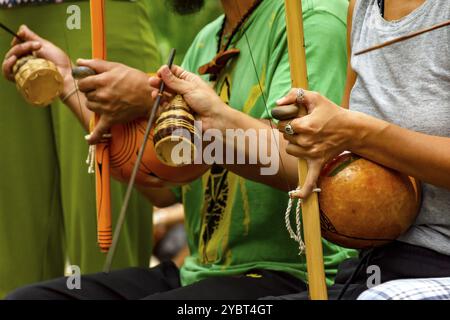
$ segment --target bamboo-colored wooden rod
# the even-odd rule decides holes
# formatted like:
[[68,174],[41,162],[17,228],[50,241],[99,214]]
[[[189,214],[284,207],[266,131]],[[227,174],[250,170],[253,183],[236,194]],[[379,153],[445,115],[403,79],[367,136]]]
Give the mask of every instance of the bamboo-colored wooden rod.
[[[317,193],[314,193],[302,202],[302,212],[308,276],[309,292],[310,299],[315,300],[327,300],[327,292],[323,259],[323,254],[318,200]],[[287,29],[288,47],[290,63],[292,83],[293,87],[308,89],[308,85],[306,59],[306,55],[304,43],[304,38],[302,8],[301,0],[285,0]],[[304,184],[308,170],[306,161],[302,159],[298,160],[299,187]],[[304,114],[306,110],[300,111]]]

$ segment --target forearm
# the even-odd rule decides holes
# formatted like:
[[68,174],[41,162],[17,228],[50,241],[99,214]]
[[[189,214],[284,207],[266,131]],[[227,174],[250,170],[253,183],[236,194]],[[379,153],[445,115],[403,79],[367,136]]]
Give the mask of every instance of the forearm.
[[432,136],[412,131],[369,116],[361,113],[353,112],[349,112],[348,117],[352,126],[357,138],[352,140],[351,147],[351,151],[373,161],[394,169],[428,183],[445,188],[450,189],[450,138]]
[[[220,122],[216,128],[220,129],[226,140],[224,142],[224,157],[223,161],[226,168],[242,177],[269,185],[275,188],[287,191],[297,185],[297,159],[285,153],[287,142],[273,124],[271,127],[269,120],[256,119],[232,108],[228,108],[219,116]],[[227,152],[234,152],[233,159],[233,163],[227,163]],[[240,142],[245,139],[245,143],[239,143],[239,139],[230,136],[231,131],[235,135],[241,137]],[[244,164],[237,163],[238,157],[245,160]],[[231,145],[234,150],[229,150]]]
[[61,100],[65,99],[64,103],[72,112],[77,118],[83,126],[86,131],[89,131],[89,124],[92,114],[92,113],[86,106],[86,102],[87,100],[84,94],[79,91],[74,92],[75,88],[75,81],[71,75],[65,77],[64,84],[64,88],[63,92],[60,96]]

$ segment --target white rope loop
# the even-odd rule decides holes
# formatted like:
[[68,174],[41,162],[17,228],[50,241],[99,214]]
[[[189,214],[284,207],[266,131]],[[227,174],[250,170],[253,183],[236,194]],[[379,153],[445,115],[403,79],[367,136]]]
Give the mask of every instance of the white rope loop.
[[[295,214],[296,228],[296,233],[292,228],[290,220],[290,216],[293,204],[295,200],[292,196],[293,193],[300,190],[300,187],[297,187],[296,189],[289,192],[289,199],[288,204],[285,215],[285,224],[291,239],[297,242],[299,246],[299,256],[303,253],[305,249],[305,244],[302,238],[301,233],[301,209],[302,199],[298,199],[296,206]],[[312,192],[321,192],[321,188],[315,188]]]

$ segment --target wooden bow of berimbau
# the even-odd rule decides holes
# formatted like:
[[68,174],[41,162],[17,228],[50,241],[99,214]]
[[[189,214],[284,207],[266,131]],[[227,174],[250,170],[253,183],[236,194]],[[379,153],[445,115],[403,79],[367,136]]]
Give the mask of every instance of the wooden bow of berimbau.
[[[147,144],[155,117],[160,104],[165,85],[166,84],[162,83],[150,113],[141,145],[137,153],[137,157],[133,167],[117,222],[113,235],[112,232],[110,181],[110,149],[108,143],[100,143],[95,146],[96,197],[97,211],[97,223],[98,241],[101,251],[108,253],[105,262],[103,270],[107,273],[110,271],[119,240],[122,228],[124,224],[127,211],[132,192]],[[91,0],[90,2],[92,49],[92,59],[106,60],[105,19],[105,5],[104,0]],[[79,74],[82,68],[84,76],[95,74],[94,70],[85,67],[76,69]],[[176,49],[172,49],[167,63],[169,67],[173,64]],[[92,119],[90,129],[94,129],[99,120],[99,115],[95,114]]]
[[[110,191],[110,163],[109,148],[107,143],[100,143],[95,146],[95,166],[96,188],[97,229],[98,243],[102,252],[107,252],[111,246],[112,240],[111,196]],[[90,0],[91,29],[92,51],[92,58],[97,59],[106,60],[105,18],[105,5],[104,0]],[[91,131],[99,120],[99,115],[95,114],[91,122]]]
[[[317,193],[313,192],[308,198],[302,200],[301,205],[302,209],[303,229],[308,276],[309,296],[312,300],[327,300],[327,291],[324,267],[319,206]],[[304,41],[303,14],[301,0],[285,0],[286,24],[289,57],[291,73],[292,87],[299,88],[308,89],[306,55]],[[308,166],[306,160],[299,159],[298,164],[299,187],[304,185],[308,171]],[[258,81],[260,82],[252,54],[251,57]],[[299,115],[305,115],[307,111],[303,108],[299,108]],[[248,39],[245,33],[244,34],[248,47],[251,54],[251,47]],[[266,108],[268,112],[267,104]]]
[[[308,276],[309,294],[312,300],[327,300],[327,292],[324,267],[318,198],[317,193],[313,192],[308,198],[302,200],[302,216]],[[298,88],[308,89],[306,55],[304,41],[303,14],[301,0],[285,0],[288,47],[292,84],[293,87]],[[304,185],[308,171],[306,160],[298,159],[298,166],[299,186]],[[307,112],[305,110],[301,110],[302,115]]]

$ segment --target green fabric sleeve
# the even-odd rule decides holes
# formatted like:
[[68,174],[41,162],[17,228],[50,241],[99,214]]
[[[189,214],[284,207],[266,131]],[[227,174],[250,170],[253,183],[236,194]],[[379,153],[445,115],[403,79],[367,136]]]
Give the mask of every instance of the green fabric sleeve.
[[[345,85],[347,60],[346,51],[346,26],[344,22],[335,15],[325,10],[314,10],[311,14],[306,16],[304,22],[306,45],[306,50],[309,90],[316,91],[324,95],[337,104],[341,102],[343,91],[342,89]],[[281,19],[274,19],[278,24],[274,38],[272,42],[273,46],[269,66],[267,72],[267,77],[268,81],[267,86],[268,90],[266,98],[266,104],[269,111],[276,106],[276,101],[288,93],[291,86],[291,82],[289,58],[286,53],[288,49],[287,44],[287,35],[285,31],[285,22]],[[265,109],[260,118],[271,118]],[[335,39],[335,41],[329,41],[329,39]]]
[[273,23],[276,24],[273,28],[276,32],[273,32],[273,39],[270,41],[273,47],[270,50],[271,53],[267,68],[267,81],[266,104],[267,106],[260,118],[273,118],[268,112],[276,106],[276,101],[286,94],[291,88],[290,66],[289,61],[288,48],[284,10],[278,12],[278,14]]

